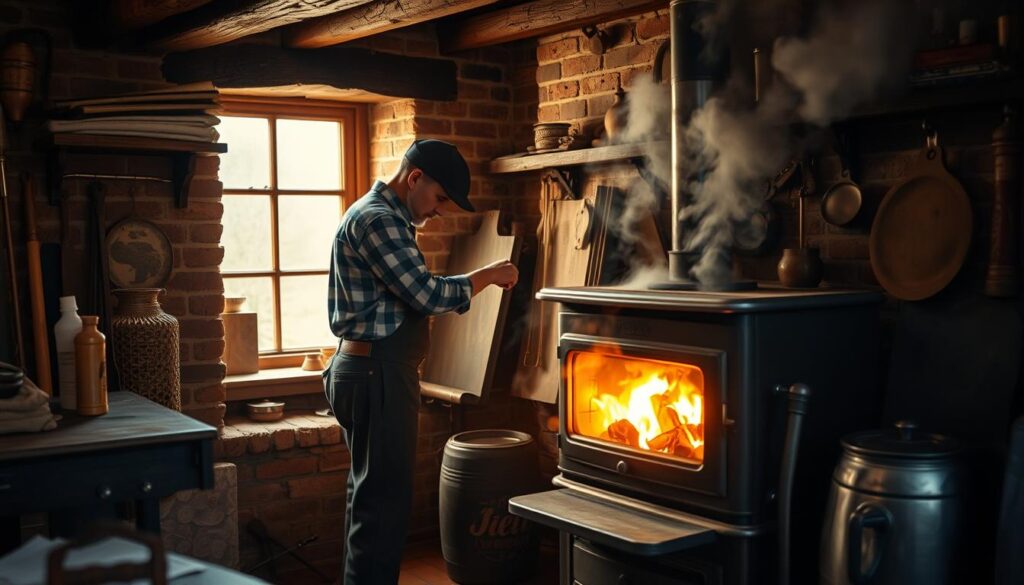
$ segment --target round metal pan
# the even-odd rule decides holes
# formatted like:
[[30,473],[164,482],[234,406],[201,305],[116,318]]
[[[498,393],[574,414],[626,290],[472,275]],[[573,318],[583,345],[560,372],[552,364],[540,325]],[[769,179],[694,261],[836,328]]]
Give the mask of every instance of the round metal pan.
[[942,151],[934,135],[929,138],[910,174],[886,194],[873,221],[869,241],[871,264],[879,283],[894,297],[904,300],[921,300],[932,296],[946,287],[959,271],[967,255],[972,233],[972,213],[969,201],[961,184],[945,170],[942,160]]

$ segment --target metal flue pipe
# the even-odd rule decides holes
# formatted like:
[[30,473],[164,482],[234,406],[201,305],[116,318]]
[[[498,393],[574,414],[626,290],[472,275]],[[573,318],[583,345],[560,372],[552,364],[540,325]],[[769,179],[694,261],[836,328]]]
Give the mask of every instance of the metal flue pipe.
[[685,130],[693,113],[705,104],[715,86],[725,78],[728,62],[726,51],[711,51],[699,26],[716,11],[716,0],[671,0],[670,7],[671,43],[672,169],[671,199],[673,216],[672,229],[672,248],[669,254],[669,276],[672,281],[688,281],[690,269],[700,252],[686,252],[687,233],[696,225],[693,221],[681,222],[680,211],[689,203],[691,195],[685,191],[687,180],[695,172],[685,164],[686,135]]

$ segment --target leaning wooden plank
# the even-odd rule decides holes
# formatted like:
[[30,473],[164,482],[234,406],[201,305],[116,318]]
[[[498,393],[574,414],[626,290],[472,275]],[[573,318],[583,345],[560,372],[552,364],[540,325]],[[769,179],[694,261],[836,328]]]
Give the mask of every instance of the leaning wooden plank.
[[315,48],[338,44],[449,16],[492,4],[499,0],[408,0],[404,2],[375,2],[327,16],[304,21],[287,28],[283,34],[284,44],[289,47],[306,48]]
[[521,39],[558,33],[668,7],[665,1],[637,0],[536,0],[526,3],[472,16],[439,26],[438,36],[442,52],[450,52],[500,44]]
[[170,54],[165,56],[162,69],[166,80],[176,83],[211,81],[218,88],[280,87],[298,84],[330,86],[339,89],[358,89],[386,96],[451,101],[457,98],[456,65],[452,60],[406,56],[379,52],[361,48],[331,47],[320,49],[291,49],[262,45],[238,44]]
[[305,0],[298,2],[291,0],[219,0],[204,5],[195,10],[168,18],[150,29],[146,29],[146,37],[153,40],[147,43],[150,47],[166,51],[177,51],[214,46],[271,29],[330,14],[358,6],[371,0]]

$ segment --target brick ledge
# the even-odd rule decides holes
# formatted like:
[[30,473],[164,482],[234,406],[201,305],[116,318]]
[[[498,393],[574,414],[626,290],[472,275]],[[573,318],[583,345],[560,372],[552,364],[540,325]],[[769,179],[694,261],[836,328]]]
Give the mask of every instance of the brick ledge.
[[219,438],[214,444],[215,458],[219,460],[235,458],[247,454],[259,454],[274,451],[285,451],[297,447],[304,448],[342,444],[341,427],[333,416],[320,416],[311,410],[286,411],[284,418],[273,422],[256,422],[242,416],[232,415],[226,417],[224,427]]

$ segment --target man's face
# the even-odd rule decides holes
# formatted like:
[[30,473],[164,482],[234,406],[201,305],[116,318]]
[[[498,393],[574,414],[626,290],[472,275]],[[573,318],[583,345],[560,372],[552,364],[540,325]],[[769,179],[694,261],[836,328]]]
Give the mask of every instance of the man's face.
[[454,206],[439,183],[426,175],[419,169],[413,169],[408,176],[409,193],[407,200],[407,206],[412,216],[413,225],[418,228],[423,226],[428,220],[453,210]]

